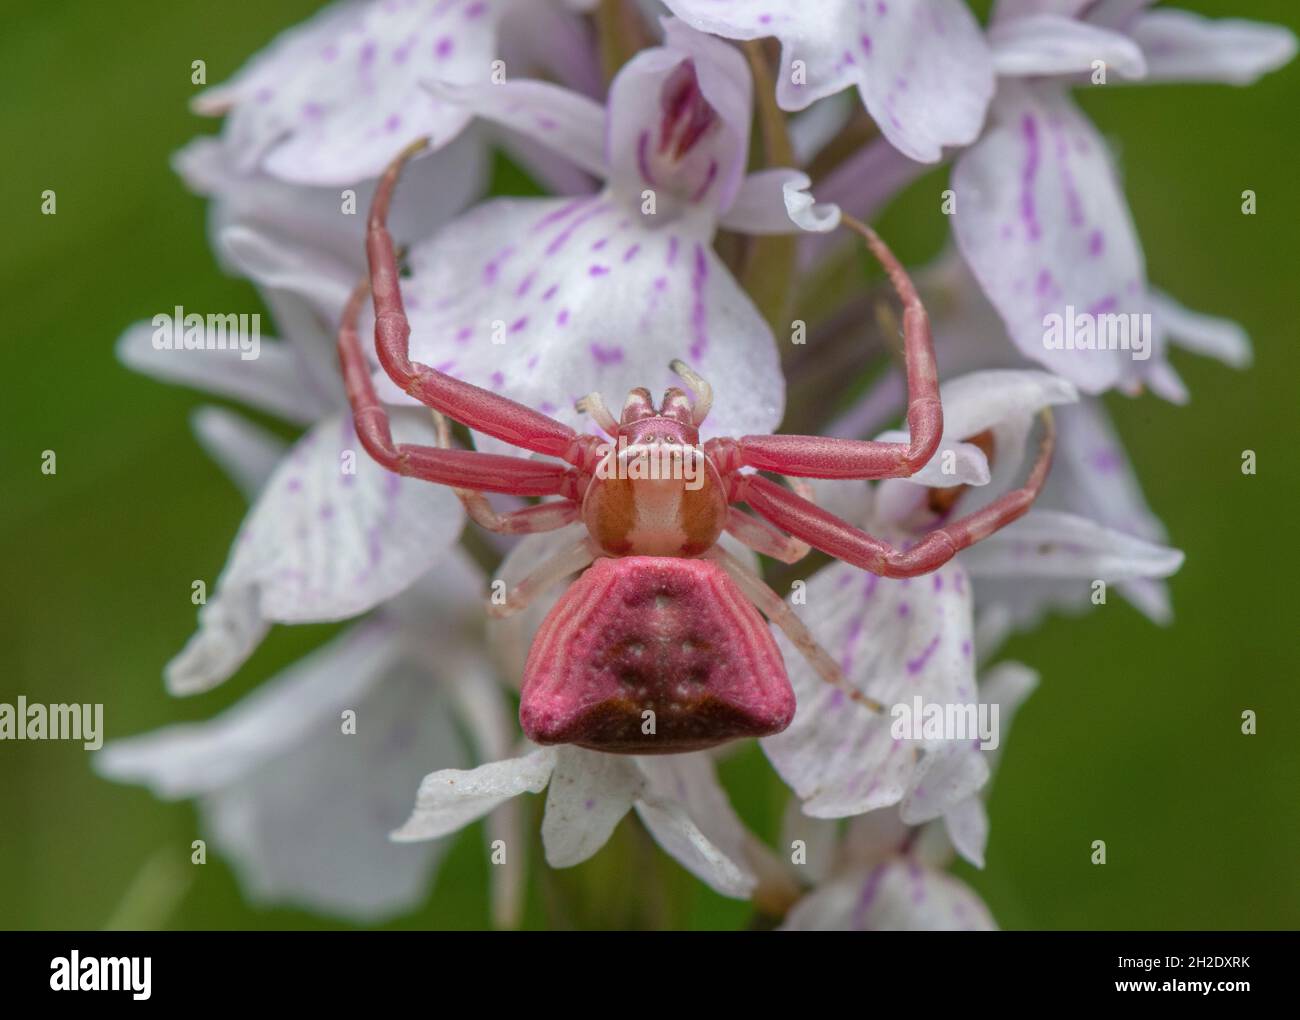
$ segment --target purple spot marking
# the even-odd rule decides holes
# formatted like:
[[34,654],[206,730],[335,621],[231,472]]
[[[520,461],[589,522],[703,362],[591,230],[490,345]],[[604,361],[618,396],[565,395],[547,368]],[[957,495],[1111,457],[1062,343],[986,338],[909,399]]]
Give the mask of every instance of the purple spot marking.
[[598,277],[607,275],[610,271],[610,267],[597,264],[594,264],[589,267],[588,274],[592,277]]
[[640,252],[640,244],[634,244],[625,251],[623,258],[623,262],[626,263],[631,261]]
[[1096,229],[1090,233],[1088,240],[1088,254],[1093,257],[1099,256],[1102,252],[1104,248],[1104,236],[1102,230]]
[[624,357],[624,350],[617,345],[605,347],[596,343],[591,343],[590,350],[598,365],[605,366],[622,363]]
[[394,133],[401,127],[401,117],[397,113],[389,116],[385,122],[385,130],[389,133]]
[[854,930],[865,930],[869,911],[878,893],[880,884],[887,866],[886,862],[875,866],[869,874],[863,885],[862,890],[853,912],[851,925]]
[[935,592],[939,592],[943,590],[943,576],[937,572],[933,577],[933,589]]
[[569,310],[566,308],[560,311],[557,316],[556,321],[558,325],[563,326],[569,321]]
[[1033,189],[1040,162],[1040,146],[1037,120],[1032,115],[1026,114],[1022,120],[1022,132],[1027,148],[1027,154],[1021,177],[1021,189],[1020,214],[1030,240],[1037,241],[1041,236],[1041,227],[1037,219]]
[[491,384],[494,389],[499,389],[504,384],[505,380],[504,373],[497,371],[491,375],[490,380]]
[[914,676],[921,671],[937,649],[940,643],[940,639],[937,634],[930,642],[918,657],[907,662],[906,666],[908,674]]
[[552,284],[542,295],[542,301],[548,301],[554,297],[558,290],[558,284]]
[[693,297],[691,319],[693,338],[690,348],[690,355],[697,363],[703,357],[708,345],[707,324],[707,307],[705,299],[705,290],[708,274],[708,266],[703,246],[698,241],[695,245],[695,257],[691,283]]
[[860,44],[863,54],[869,57],[872,53],[872,40],[870,36],[864,33],[860,39]]
[[510,333],[516,333],[522,331],[526,326],[528,322],[528,316],[522,316],[510,325],[509,330]]
[[1118,303],[1115,297],[1112,295],[1104,298],[1093,305],[1088,309],[1088,314],[1094,316],[1108,313],[1114,311]]
[[473,3],[464,11],[466,20],[472,20],[481,16],[486,12],[487,6],[483,0],[477,0]]

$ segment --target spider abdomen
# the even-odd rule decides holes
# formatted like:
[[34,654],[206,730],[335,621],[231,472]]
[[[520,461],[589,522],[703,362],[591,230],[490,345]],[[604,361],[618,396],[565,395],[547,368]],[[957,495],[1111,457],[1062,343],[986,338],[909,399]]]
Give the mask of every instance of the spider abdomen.
[[707,560],[664,557],[599,558],[566,592],[539,628],[525,667],[520,718],[527,737],[539,744],[571,743],[604,752],[648,754],[691,751],[742,737],[759,737],[783,730],[794,716],[795,701],[782,658],[764,619],[720,566]]

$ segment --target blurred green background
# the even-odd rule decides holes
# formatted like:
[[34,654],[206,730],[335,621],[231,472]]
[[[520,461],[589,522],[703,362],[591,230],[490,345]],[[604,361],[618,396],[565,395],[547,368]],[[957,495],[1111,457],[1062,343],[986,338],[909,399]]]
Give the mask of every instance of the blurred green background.
[[[1079,99],[1117,149],[1153,280],[1192,308],[1241,321],[1255,341],[1256,366],[1243,374],[1186,354],[1174,357],[1194,396],[1186,409],[1148,398],[1110,401],[1151,503],[1189,559],[1172,583],[1177,622],[1161,631],[1117,599],[1080,620],[1055,619],[1005,652],[1040,669],[1044,681],[1019,715],[991,798],[992,832],[986,871],[960,868],[1005,928],[1300,928],[1300,769],[1296,583],[1300,568],[1292,527],[1300,474],[1296,167],[1299,66],[1293,64],[1253,87],[1149,86],[1090,90]],[[81,2],[6,3],[0,47],[0,138],[5,139],[0,286],[5,311],[0,623],[0,700],[103,702],[110,738],[213,715],[324,638],[329,627],[278,628],[236,680],[201,698],[175,701],[163,692],[160,669],[193,630],[190,580],[217,576],[246,505],[189,434],[188,414],[203,398],[132,374],[115,361],[112,344],[125,325],[165,307],[257,308],[252,288],[217,271],[206,241],[204,206],[169,172],[168,156],[193,135],[216,127],[189,114],[191,60],[205,59],[210,83],[223,80],[279,30],[309,15],[317,3]],[[113,922],[185,927],[330,927],[334,922],[301,912],[247,907],[226,864],[213,854],[204,868],[188,865],[195,810],[97,779],[79,744],[0,742],[0,927],[97,928]],[[707,891],[662,854],[646,855],[634,822],[625,822],[611,847],[577,872],[543,878],[579,902],[573,923],[740,927],[750,911]],[[459,837],[426,904],[396,927],[481,927],[487,925],[486,865],[477,828]],[[770,839],[780,819],[779,787],[755,747],[723,766],[743,815]],[[945,230],[927,183],[889,211],[882,230],[910,260],[937,252]],[[1300,26],[1294,0],[1185,1],[1180,7]],[[665,895],[650,907],[627,900],[629,861],[663,875]],[[527,923],[548,924],[535,869]],[[1092,840],[1107,840],[1109,864],[1089,864]],[[1258,475],[1241,475],[1242,450],[1258,451]],[[57,216],[40,215],[42,190],[57,191]],[[58,475],[41,475],[41,451],[57,451]],[[1242,216],[1240,193],[1256,190],[1259,214]],[[1257,711],[1258,735],[1241,735],[1240,713]]]

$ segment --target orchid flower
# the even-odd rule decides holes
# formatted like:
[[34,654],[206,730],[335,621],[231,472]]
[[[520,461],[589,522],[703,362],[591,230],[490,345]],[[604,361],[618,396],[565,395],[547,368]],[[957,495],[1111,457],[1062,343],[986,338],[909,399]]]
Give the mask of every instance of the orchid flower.
[[[410,797],[429,761],[452,767],[505,752],[512,726],[474,626],[481,620],[482,575],[464,554],[452,553],[423,581],[263,685],[245,699],[208,722],[172,725],[157,732],[111,742],[95,759],[96,770],[110,779],[147,785],[162,799],[197,799],[203,832],[233,865],[249,897],[259,903],[293,905],[369,924],[408,911],[423,901],[447,841],[416,847],[394,845],[386,835],[406,814]],[[272,447],[274,440],[251,433],[231,415],[213,410],[207,428],[223,457],[259,473],[272,463],[251,464],[250,440]],[[494,870],[496,921],[505,928],[518,923],[520,871],[514,866]],[[509,807],[490,820],[489,839],[513,834],[519,823]],[[457,733],[463,729],[474,737],[469,748]]]
[[[952,859],[954,842],[965,856],[981,867],[987,820],[981,798],[972,794],[947,811],[941,823],[916,808],[881,808],[848,820],[841,838],[833,821],[798,816],[787,821],[786,838],[801,838],[808,846],[814,887],[791,908],[782,925],[782,930],[991,930],[997,927],[987,907],[973,890],[943,870]],[[1004,737],[1019,705],[1038,683],[1035,673],[1017,663],[1004,663],[990,669],[980,682],[983,701],[999,705]],[[988,759],[984,766],[991,771],[1001,749],[967,752]],[[813,842],[831,845],[831,852],[812,853]]]
[[[1131,391],[1143,381],[1162,396],[1177,400],[1186,392],[1163,355],[1166,334],[1178,332],[1178,319],[1148,288],[1142,250],[1105,141],[1069,97],[1068,88],[1080,75],[1107,68],[1120,78],[1162,81],[1194,79],[1246,84],[1289,61],[1295,52],[1295,38],[1285,29],[1233,20],[1213,21],[1177,10],[1146,11],[1146,0],[1003,0],[996,8],[988,36],[1001,82],[984,136],[956,160],[952,181],[958,202],[953,229],[963,254],[1004,321],[1013,343],[1025,355],[1093,394],[1118,386]],[[1152,314],[1155,355],[1136,361],[1128,350],[1047,350],[1044,343],[1045,314],[1064,314],[1067,306],[1085,314]]]
[[992,61],[975,19],[961,0],[829,0],[818,3],[776,3],[771,0],[664,0],[670,10],[697,29],[731,39],[777,38],[782,45],[780,77],[776,88],[776,100],[783,110],[801,110],[813,103],[855,85],[866,108],[891,144],[909,158],[923,162],[937,162],[944,147],[969,144],[978,135],[994,86]]
[[[1156,544],[1164,544],[1168,531],[1147,504],[1134,469],[1099,397],[1083,397],[1079,403],[1057,408],[1058,441],[1052,470],[1035,507],[1075,512],[1113,530]],[[917,283],[934,311],[932,322],[936,355],[941,377],[950,378],[986,369],[1029,368],[1029,361],[1006,343],[1003,323],[960,256],[952,249],[917,275]],[[1232,367],[1244,367],[1251,359],[1250,341],[1236,323],[1185,310],[1166,295],[1152,291],[1152,300],[1162,309],[1173,340],[1182,348],[1215,358]],[[1003,622],[1017,630],[1035,625],[1049,609],[1076,611],[1088,607],[1090,593],[1073,581],[1015,578],[1005,582],[984,580],[979,588],[1009,613]],[[902,374],[891,368],[827,431],[832,435],[854,437],[869,434],[904,408],[906,397]],[[1168,623],[1172,616],[1166,584],[1158,578],[1136,577],[1116,584],[1116,589],[1154,622]]]
[[[439,562],[459,537],[465,514],[451,491],[393,475],[365,456],[346,412],[331,342],[323,315],[289,287],[298,274],[311,277],[319,287],[342,283],[342,278],[314,271],[329,265],[323,254],[312,259],[253,230],[234,226],[222,234],[226,257],[265,282],[268,300],[291,331],[291,340],[262,339],[259,358],[245,362],[235,350],[168,351],[153,348],[149,322],[130,327],[119,341],[119,357],[141,371],[238,399],[309,429],[278,461],[241,526],[227,565],[199,614],[199,630],[165,670],[169,690],[177,694],[199,693],[224,681],[244,663],[274,624],[341,620],[367,612],[411,586]],[[437,441],[430,419],[406,411],[396,425],[409,436],[425,442]]]
[[559,869],[586,861],[604,845],[622,818],[633,809],[660,846],[700,879],[722,895],[746,899],[757,881],[745,854],[749,837],[718,782],[707,752],[647,757],[602,754],[567,745],[532,750],[520,757],[490,763],[469,771],[442,769],[423,778],[411,816],[392,836],[402,842],[435,839],[453,833],[521,794],[548,791],[541,834],[548,864]]
[[[1022,582],[1050,577],[1086,588],[1095,578],[1115,582],[1170,575],[1181,564],[1182,554],[1112,530],[1074,514],[1035,509],[925,578],[894,580],[867,575],[844,563],[832,563],[810,578],[796,610],[806,605],[808,626],[857,689],[885,706],[917,696],[939,705],[977,704],[975,607],[979,585],[989,578]],[[1070,383],[1038,371],[982,371],[948,381],[942,388],[946,432],[935,457],[912,479],[818,486],[818,501],[872,533],[913,541],[933,526],[974,511],[1011,487],[1021,471],[1035,415],[1047,407],[1074,402],[1077,395]],[[804,812],[817,817],[842,817],[901,803],[905,812],[922,789],[946,810],[980,787],[988,775],[948,741],[923,742],[921,758],[916,746],[889,738],[891,718],[850,700],[820,680],[791,653],[786,656],[799,707],[788,730],[761,742],[771,762],[804,801]],[[973,855],[972,845],[958,844],[964,855]],[[886,432],[883,440],[907,435]]]
[[[752,85],[744,59],[729,45],[668,20],[665,45],[640,52],[612,80],[607,108],[553,84],[521,81],[479,88],[436,87],[437,94],[557,149],[607,183],[599,194],[571,199],[496,199],[472,210],[409,252],[410,278],[403,280],[413,358],[576,425],[581,419],[572,402],[594,389],[620,397],[638,386],[671,386],[670,360],[684,357],[703,376],[720,380],[705,431],[738,434],[771,432],[781,418],[784,389],[771,330],[710,245],[719,225],[754,234],[830,227],[836,211],[806,202],[807,177],[794,169],[773,169],[747,175]],[[376,379],[381,398],[396,403],[411,401],[381,373]],[[481,438],[479,448],[499,450],[502,444]]]
[[199,95],[194,104],[199,113],[227,116],[223,140],[236,156],[235,171],[246,175],[258,170],[284,181],[304,185],[344,185],[377,177],[390,160],[415,138],[429,137],[435,150],[457,139],[472,117],[464,108],[432,98],[421,86],[430,79],[466,84],[492,81],[493,63],[502,51],[515,50],[527,66],[541,66],[568,77],[575,86],[593,89],[598,76],[584,31],[567,9],[589,9],[592,0],[415,0],[341,0],[282,35],[230,80]]

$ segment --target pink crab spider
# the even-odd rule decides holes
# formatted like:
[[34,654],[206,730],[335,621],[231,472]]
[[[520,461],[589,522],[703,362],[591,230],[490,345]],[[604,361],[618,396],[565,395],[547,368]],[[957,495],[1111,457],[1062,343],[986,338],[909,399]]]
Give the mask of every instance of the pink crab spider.
[[[535,410],[411,360],[396,251],[385,221],[402,166],[424,143],[416,143],[390,163],[374,196],[366,232],[370,277],[355,289],[343,314],[338,351],[357,433],[368,454],[392,472],[454,487],[475,522],[493,531],[515,534],[544,532],[582,521],[587,531],[581,540],[534,570],[491,611],[502,616],[521,610],[543,590],[581,571],[541,624],[526,660],[519,717],[525,734],[537,744],[570,743],[609,753],[677,753],[782,731],[793,718],[796,703],[781,653],[759,611],[783,631],[821,677],[876,712],[881,706],[852,687],[794,612],[761,578],[717,543],[724,530],[760,554],[795,563],[813,547],[872,573],[899,579],[934,571],[960,551],[1022,516],[1037,496],[1049,469],[1054,438],[1050,417],[1028,481],[983,508],[929,532],[909,548],[897,549],[813,504],[810,499],[743,467],[799,478],[878,479],[910,477],[933,457],[942,436],[942,410],[927,314],[905,270],[872,228],[845,216],[886,270],[902,304],[910,443],[876,442],[793,435],[758,435],[700,441],[699,428],[711,407],[712,387],[679,360],[671,366],[692,392],[670,388],[657,408],[646,388],[631,391],[617,420],[594,393],[578,404],[615,443],[584,433]],[[388,376],[438,417],[440,446],[395,443],[359,342],[357,320],[368,295],[373,293],[377,358]],[[557,460],[539,460],[450,448],[444,416],[519,448]],[[503,514],[491,509],[484,492],[560,498]],[[631,470],[633,460],[652,456],[681,470],[657,473]]]

